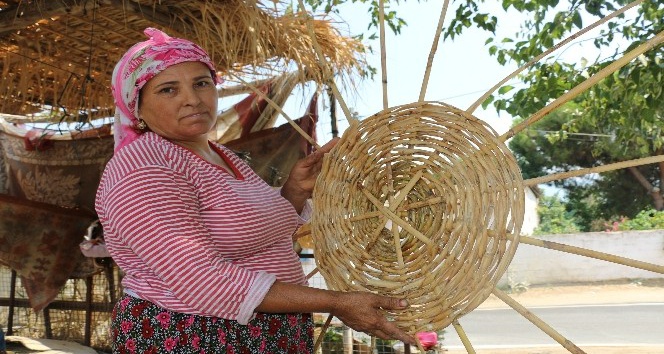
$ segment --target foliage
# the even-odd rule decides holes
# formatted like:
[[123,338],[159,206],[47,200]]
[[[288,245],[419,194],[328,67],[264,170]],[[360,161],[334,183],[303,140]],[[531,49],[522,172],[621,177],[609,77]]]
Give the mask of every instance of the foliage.
[[[660,46],[648,51],[598,83],[559,110],[514,138],[510,144],[523,170],[525,179],[566,170],[597,166],[642,157],[664,154],[664,85],[664,48]],[[520,122],[542,109],[548,104],[659,32],[664,28],[664,9],[659,1],[645,1],[630,11],[630,16],[621,15],[609,20],[592,40],[592,44],[603,53],[605,57],[585,58],[577,62],[566,62],[556,55],[541,60],[519,77],[525,88],[516,90],[513,86],[505,86],[483,103],[484,108],[491,104],[498,111],[508,112]],[[580,29],[628,3],[626,0],[560,1],[554,0],[502,0],[503,9],[527,15],[519,31],[510,38],[493,38],[495,32],[492,28],[511,17],[492,14],[482,10],[483,0],[468,0],[459,5],[455,18],[445,32],[445,37],[456,38],[467,28],[478,27],[486,29],[488,50],[502,64],[513,62],[520,66]],[[621,171],[585,179],[557,182],[558,186],[588,195],[589,190],[598,193],[596,210],[586,210],[586,228],[593,218],[617,215],[633,216],[646,205],[662,203],[633,177],[637,172],[655,188],[662,188],[662,178],[658,166],[641,166],[632,173]],[[616,43],[628,43],[621,46]]]
[[335,354],[344,354],[343,342],[343,338],[342,334],[337,331],[335,327],[331,327],[327,329],[324,335],[322,345],[322,349],[324,353]]
[[[598,133],[592,126],[584,126],[575,132],[570,132],[568,126],[573,116],[581,109],[574,103],[570,103],[537,122],[510,140],[509,146],[516,157],[524,178],[535,178],[553,173],[582,168],[596,167],[613,162],[619,147],[611,144],[615,139],[614,135]],[[596,175],[589,175],[582,177],[556,181],[551,184],[566,191],[568,207],[575,211],[581,231],[591,231],[593,220],[610,218],[615,215],[624,215],[631,218],[645,208],[652,205],[651,200],[629,172],[625,170],[618,170]],[[659,170],[655,164],[637,167],[641,174],[654,185],[659,185]],[[606,149],[595,149],[602,140]]]
[[633,218],[622,217],[612,221],[610,220],[604,222],[605,229],[603,230],[608,232],[615,231],[644,230],[664,229],[664,211],[657,211],[650,208],[641,211]]
[[[371,14],[371,20],[367,25],[367,31],[371,31],[369,33],[368,39],[374,39],[378,37],[375,31],[379,26],[378,22],[379,16],[379,1],[369,0],[304,0],[314,11],[321,11],[325,13],[339,13],[338,6],[344,3],[349,2],[353,4],[363,5],[367,8],[367,12]],[[399,0],[391,1],[387,0],[384,4],[384,13],[385,25],[396,34],[399,34],[403,26],[407,25],[406,21],[403,18],[399,17],[396,10],[390,9],[390,4],[398,4]]]
[[576,218],[572,212],[567,210],[562,200],[557,196],[543,196],[539,199],[538,214],[540,221],[538,227],[534,230],[534,235],[560,234],[571,233],[575,233],[581,231],[576,223]]
[[664,211],[658,211],[651,209],[646,209],[637,214],[633,219],[629,219],[620,225],[620,230],[645,230],[660,229],[664,229]]

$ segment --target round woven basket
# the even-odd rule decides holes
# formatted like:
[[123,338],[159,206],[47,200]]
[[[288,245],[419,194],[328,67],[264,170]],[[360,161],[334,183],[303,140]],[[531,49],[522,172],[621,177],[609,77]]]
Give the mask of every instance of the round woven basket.
[[[442,330],[459,317],[473,310],[487,298],[510,262],[516,249],[524,212],[524,194],[521,173],[512,154],[489,126],[466,112],[440,102],[418,102],[385,110],[351,126],[344,134],[337,146],[327,156],[313,194],[314,210],[311,226],[317,265],[329,288],[342,291],[364,291],[407,299],[411,306],[405,311],[389,311],[388,315],[400,327],[411,333]],[[507,237],[508,233],[514,235],[511,242]]]

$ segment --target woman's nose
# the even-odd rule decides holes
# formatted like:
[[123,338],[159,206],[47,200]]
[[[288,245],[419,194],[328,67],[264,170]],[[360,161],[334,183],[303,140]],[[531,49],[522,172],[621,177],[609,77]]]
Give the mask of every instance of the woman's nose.
[[184,103],[188,105],[196,106],[197,105],[201,102],[201,99],[198,92],[192,87],[188,88],[187,88],[182,91]]

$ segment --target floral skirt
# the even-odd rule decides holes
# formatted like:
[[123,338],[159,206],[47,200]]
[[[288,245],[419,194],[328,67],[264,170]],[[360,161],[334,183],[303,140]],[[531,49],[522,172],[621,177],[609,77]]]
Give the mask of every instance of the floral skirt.
[[149,302],[125,294],[115,306],[112,315],[112,347],[113,353],[143,354],[148,353],[170,353],[174,354],[195,353],[205,354],[222,353],[245,353],[249,354],[260,353],[313,353],[313,323],[311,315],[305,313],[277,314],[259,313],[246,325],[240,325],[234,320],[188,314],[170,311]]

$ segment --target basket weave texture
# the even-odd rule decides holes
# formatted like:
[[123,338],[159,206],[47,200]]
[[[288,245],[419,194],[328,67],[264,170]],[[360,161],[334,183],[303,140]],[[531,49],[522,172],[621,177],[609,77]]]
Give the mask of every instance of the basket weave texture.
[[[440,102],[419,102],[384,110],[348,128],[337,145],[327,156],[313,194],[314,214],[311,223],[315,257],[317,265],[329,288],[342,291],[364,291],[407,299],[411,307],[402,311],[389,311],[388,316],[401,328],[411,333],[441,330],[463,315],[473,310],[487,298],[512,259],[517,246],[524,213],[523,181],[516,160],[492,128],[466,112]],[[505,236],[509,233],[517,236],[511,241]]]

